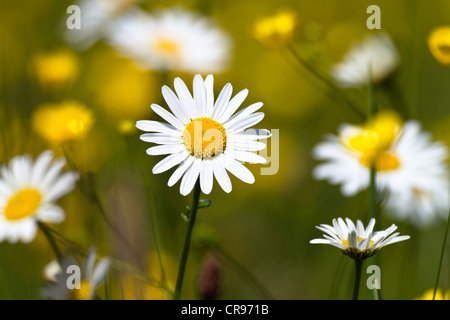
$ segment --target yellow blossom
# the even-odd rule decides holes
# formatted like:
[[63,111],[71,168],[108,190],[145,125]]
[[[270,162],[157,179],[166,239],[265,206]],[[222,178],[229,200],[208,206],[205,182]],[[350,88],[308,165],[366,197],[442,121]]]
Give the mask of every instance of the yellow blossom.
[[45,103],[39,106],[32,115],[32,126],[34,131],[43,138],[52,143],[60,144],[61,143],[72,142],[84,138],[91,128],[94,122],[94,117],[93,112],[80,102],[76,101],[64,101],[60,103]]
[[294,12],[285,10],[274,15],[263,18],[257,21],[254,26],[253,34],[256,39],[263,44],[273,48],[277,48],[289,43],[293,38],[294,32],[296,25],[296,16]]
[[400,164],[399,160],[394,153],[390,151],[391,147],[398,135],[402,125],[400,117],[395,113],[391,111],[381,111],[372,119],[352,133],[348,136],[343,137],[343,142],[346,147],[360,154],[360,162],[367,167],[376,166],[377,171],[383,171],[396,169]]
[[450,65],[450,26],[441,26],[433,29],[428,38],[428,45],[430,50],[432,54],[441,64],[446,65]]
[[[441,289],[437,289],[435,298],[434,300],[449,300],[450,298],[450,290],[447,290],[446,294],[445,292],[445,297]],[[430,289],[426,291],[425,291],[423,295],[415,299],[416,300],[433,300],[434,291],[434,289]]]
[[63,89],[73,83],[79,72],[79,62],[77,56],[72,51],[65,49],[60,49],[49,53],[40,53],[34,56],[33,63],[34,71],[38,81],[45,90],[51,91]]

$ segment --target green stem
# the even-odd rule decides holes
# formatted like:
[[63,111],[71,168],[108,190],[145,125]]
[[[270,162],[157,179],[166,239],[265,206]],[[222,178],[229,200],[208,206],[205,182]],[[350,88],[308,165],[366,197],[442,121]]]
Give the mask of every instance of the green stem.
[[151,184],[149,180],[147,175],[140,169],[144,166],[139,165],[139,161],[134,155],[136,154],[134,146],[130,140],[129,137],[125,136],[124,139],[127,146],[130,152],[132,162],[134,163],[135,169],[140,175],[143,179],[144,186],[146,190],[150,193],[150,198],[147,203],[151,206],[152,211],[150,215],[151,223],[150,221],[151,232],[153,239],[156,253],[160,269],[161,275],[161,281],[166,287],[167,283],[167,279],[161,252],[161,246],[160,241],[159,228],[157,228],[158,221],[156,215],[157,211],[155,205],[156,201],[154,201],[155,198],[153,190],[150,186]]
[[189,223],[188,228],[185,239],[182,254],[180,260],[178,274],[173,299],[176,300],[180,300],[184,276],[188,258],[191,240],[196,218],[199,200],[201,191],[200,186],[200,180],[198,179],[194,188],[194,192],[193,197],[192,204],[188,211]]
[[215,250],[237,271],[237,273],[243,277],[243,279],[247,280],[252,287],[260,294],[263,299],[268,300],[273,300],[272,296],[269,292],[256,277],[243,266],[234,259],[226,252],[219,246],[215,246]]
[[440,257],[439,261],[438,270],[435,282],[434,290],[433,295],[433,300],[435,300],[436,293],[438,288],[440,275],[443,259],[445,251],[446,243],[450,222],[450,213],[449,213],[447,221],[446,229]]
[[355,272],[354,285],[353,296],[353,300],[358,300],[359,290],[361,277],[362,267],[362,260],[354,259],[355,263]]
[[62,264],[63,256],[59,248],[55,239],[45,224],[41,222],[37,222],[38,226],[42,231],[47,239],[52,249],[56,256],[58,262],[62,269],[63,265]]
[[[376,171],[376,163],[373,163],[370,169],[370,175],[369,198],[369,217],[374,218],[376,223],[377,223],[379,216],[379,197],[377,188],[376,179],[377,174]],[[368,118],[371,119],[373,118],[377,111],[377,105],[375,95],[375,89],[372,80],[372,76],[371,67],[369,67],[368,88]],[[380,300],[380,290],[376,288],[372,290],[374,300]],[[379,259],[378,254],[372,258],[375,260],[375,264],[378,265],[379,263]]]
[[311,64],[300,56],[292,45],[288,44],[287,47],[288,51],[290,52],[297,62],[298,62],[313,75],[327,86],[334,92],[338,94],[351,110],[351,111],[361,119],[365,119],[366,118],[363,112],[355,105],[342,93],[340,89],[335,86],[331,81],[318,72],[316,70]]

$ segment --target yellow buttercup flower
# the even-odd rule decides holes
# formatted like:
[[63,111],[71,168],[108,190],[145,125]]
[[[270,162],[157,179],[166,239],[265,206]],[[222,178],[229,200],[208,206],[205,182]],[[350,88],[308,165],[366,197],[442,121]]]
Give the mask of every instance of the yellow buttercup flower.
[[106,59],[102,56],[103,61],[98,61],[95,67],[93,77],[97,81],[103,83],[96,92],[96,101],[107,118],[115,121],[125,119],[129,119],[135,121],[142,117],[149,116],[150,110],[148,107],[156,93],[156,88],[155,84],[157,80],[154,74],[142,70],[135,66],[133,62],[121,59],[114,56]]
[[84,138],[91,128],[95,120],[93,112],[80,102],[76,101],[65,101],[60,103],[45,103],[39,106],[32,115],[32,126],[34,131],[43,138],[52,143],[60,144],[63,143],[76,141]]
[[430,50],[432,54],[441,64],[446,65],[450,65],[450,26],[441,26],[433,29],[428,38],[428,45]]
[[32,60],[35,73],[38,81],[43,88],[44,89],[50,91],[59,90],[68,86],[76,79],[79,73],[79,62],[76,54],[69,50],[65,49],[61,49],[56,51],[48,53],[40,53],[34,56],[33,60]]
[[280,47],[292,41],[294,35],[294,31],[296,26],[296,15],[293,11],[284,10],[274,15],[263,18],[257,21],[254,26],[253,34],[256,39],[263,44],[273,48]]
[[[450,290],[447,290],[447,291],[444,296],[442,289],[437,289],[435,298],[434,300],[450,300]],[[415,299],[416,300],[433,300],[434,291],[434,289],[430,289],[426,291],[425,291],[423,295]]]

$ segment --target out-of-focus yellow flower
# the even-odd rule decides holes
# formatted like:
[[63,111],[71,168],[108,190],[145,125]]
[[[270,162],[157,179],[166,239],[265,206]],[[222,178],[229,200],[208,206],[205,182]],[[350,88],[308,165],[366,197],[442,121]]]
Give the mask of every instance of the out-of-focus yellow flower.
[[129,119],[135,121],[141,118],[149,115],[151,111],[150,106],[156,93],[157,87],[159,90],[159,84],[156,85],[156,78],[152,73],[142,70],[135,66],[133,62],[115,57],[102,61],[95,67],[95,80],[102,84],[97,91],[97,100],[100,107],[105,110],[105,115],[110,119],[115,121],[125,119]]
[[432,30],[428,38],[428,45],[430,50],[432,54],[441,64],[446,65],[450,65],[450,26],[442,26],[436,28]]
[[280,47],[289,43],[293,38],[296,25],[296,14],[293,12],[288,10],[284,10],[274,15],[262,18],[255,23],[253,31],[253,34],[256,39],[263,44],[269,47],[274,48]]
[[39,82],[44,90],[53,91],[62,89],[72,84],[79,74],[79,60],[75,53],[67,49],[61,49],[48,53],[38,53],[33,59],[33,63],[34,71]]
[[132,134],[137,131],[135,124],[135,122],[129,119],[122,119],[118,124],[117,129],[119,132],[120,133],[124,135],[128,135]]
[[374,163],[382,169],[395,168],[399,165],[398,159],[389,151],[395,139],[397,138],[402,126],[401,118],[394,111],[380,111],[374,118],[369,121],[356,132],[352,132],[350,136],[343,138],[343,142],[349,149],[361,153],[360,161],[365,165],[369,167]]
[[[450,300],[450,290],[446,290],[448,291],[444,295],[441,289],[437,289],[436,293],[435,300]],[[433,300],[434,289],[430,289],[426,291],[425,291],[423,295],[415,299],[416,300]]]
[[52,143],[60,144],[63,143],[76,141],[84,138],[91,128],[95,120],[93,112],[80,102],[76,101],[64,101],[60,103],[45,103],[40,105],[35,111],[32,116],[32,126],[34,131],[43,138]]

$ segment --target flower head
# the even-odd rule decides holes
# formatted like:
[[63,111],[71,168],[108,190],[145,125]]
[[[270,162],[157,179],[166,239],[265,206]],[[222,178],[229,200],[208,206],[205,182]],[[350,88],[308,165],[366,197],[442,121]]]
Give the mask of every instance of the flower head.
[[367,36],[364,40],[355,44],[349,51],[344,58],[342,62],[332,66],[331,70],[331,74],[339,86],[344,87],[362,87],[367,85],[371,81],[374,83],[380,83],[389,78],[399,66],[400,62],[399,55],[394,44],[388,34],[384,33],[379,33]]
[[371,219],[367,227],[365,228],[360,220],[357,220],[356,226],[348,217],[345,221],[341,218],[337,219],[333,219],[332,226],[326,224],[322,224],[316,228],[326,233],[323,235],[325,239],[314,239],[309,242],[313,244],[329,244],[339,248],[347,255],[353,259],[363,260],[370,257],[383,247],[394,243],[409,239],[409,236],[399,236],[398,232],[391,234],[398,228],[394,225],[385,230],[373,232],[373,230],[375,223],[375,219]]
[[104,257],[96,263],[96,250],[92,247],[89,251],[85,259],[84,268],[80,268],[81,274],[80,283],[73,283],[75,288],[69,288],[68,283],[72,281],[69,277],[73,274],[66,271],[69,266],[78,266],[77,261],[71,256],[65,258],[61,266],[57,272],[53,271],[53,280],[41,291],[44,298],[55,300],[91,300],[96,298],[96,290],[103,281],[111,265],[111,261],[108,257]]
[[173,8],[162,11],[158,11],[151,15],[138,10],[133,10],[119,19],[109,27],[108,32],[109,43],[125,56],[129,57],[137,61],[142,68],[156,70],[174,70],[197,73],[210,72],[221,72],[226,68],[229,59],[231,43],[229,36],[216,26],[212,20],[200,16],[181,8]]
[[33,162],[29,156],[19,156],[12,158],[8,166],[3,166],[1,170],[0,183],[0,241],[7,240],[13,243],[18,241],[29,242],[33,240],[36,234],[38,221],[53,223],[59,223],[63,221],[65,216],[64,210],[54,203],[58,199],[72,190],[79,175],[74,172],[70,172],[60,173],[66,161],[62,158],[55,160],[52,164],[53,153],[50,151],[45,151]]
[[253,34],[256,40],[265,45],[269,47],[275,48],[280,47],[287,44],[292,41],[296,25],[296,15],[294,12],[287,10],[278,12],[276,15],[266,17],[259,20],[254,24]]
[[428,38],[428,45],[430,50],[432,54],[441,64],[446,65],[450,65],[450,26],[441,26],[432,30]]
[[71,84],[76,78],[79,72],[79,62],[77,57],[71,50],[61,49],[47,53],[39,53],[33,57],[33,63],[34,69],[37,79],[43,88],[50,91],[61,89]]
[[411,120],[403,124],[395,114],[389,112],[379,114],[371,121],[365,125],[359,126],[345,124],[340,127],[338,136],[329,136],[328,141],[318,144],[314,149],[315,158],[328,161],[321,164],[314,169],[313,174],[317,179],[326,179],[333,184],[340,184],[342,193],[347,196],[351,196],[368,187],[370,180],[370,170],[373,166],[376,171],[376,181],[378,189],[387,195],[387,208],[389,213],[398,218],[411,221],[418,226],[424,226],[430,222],[437,216],[444,216],[448,213],[449,207],[448,169],[446,163],[448,156],[448,148],[440,142],[432,142],[430,135],[426,132],[421,132],[419,123]]
[[81,103],[76,101],[64,101],[60,103],[46,103],[39,106],[34,112],[32,116],[32,126],[34,131],[39,135],[51,143],[61,144],[62,143],[77,141],[85,137],[90,130],[94,122],[94,113]]
[[202,192],[208,195],[212,189],[214,176],[225,192],[230,192],[232,188],[230,179],[226,171],[227,170],[246,183],[253,183],[255,179],[252,173],[243,165],[239,161],[255,163],[265,163],[266,159],[252,152],[264,149],[267,145],[256,140],[269,138],[271,134],[268,130],[248,129],[261,121],[265,117],[263,112],[255,112],[262,107],[262,103],[256,103],[234,114],[248,95],[248,89],[242,90],[230,100],[232,93],[232,85],[227,83],[214,103],[213,76],[209,74],[204,81],[200,75],[195,75],[193,85],[193,97],[181,78],[176,78],[174,82],[176,92],[178,96],[167,86],[162,87],[162,93],[172,113],[154,103],[151,107],[155,113],[162,117],[167,123],[143,120],[137,122],[136,127],[141,130],[152,133],[141,134],[141,140],[159,144],[146,150],[149,155],[169,155],[153,167],[153,174],[162,173],[180,164],[169,179],[168,185],[172,186],[183,177],[180,187],[181,195],[188,195],[199,178]]

